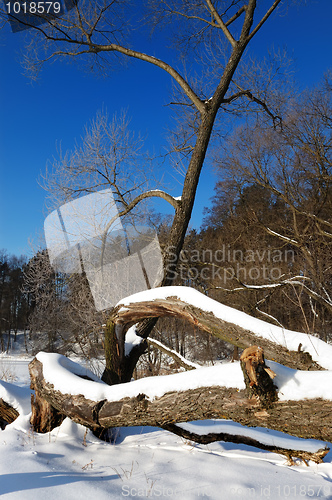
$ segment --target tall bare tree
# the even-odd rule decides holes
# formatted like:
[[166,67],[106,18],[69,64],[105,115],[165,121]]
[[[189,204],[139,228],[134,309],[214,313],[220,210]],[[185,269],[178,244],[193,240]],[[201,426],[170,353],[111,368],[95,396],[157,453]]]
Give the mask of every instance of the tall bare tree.
[[[269,109],[261,98],[248,89],[254,80],[246,82],[242,79],[239,85],[233,85],[234,75],[242,60],[247,46],[283,1],[270,0],[262,7],[256,0],[202,1],[190,1],[148,2],[143,20],[140,10],[141,6],[131,5],[118,1],[109,2],[105,0],[98,2],[83,0],[74,2],[74,8],[60,19],[48,19],[44,24],[36,26],[30,23],[31,42],[26,61],[28,69],[33,73],[41,68],[44,63],[53,59],[75,58],[98,68],[103,66],[103,71],[111,69],[115,64],[132,58],[154,66],[171,76],[182,97],[175,103],[189,114],[192,130],[184,129],[183,141],[177,146],[188,160],[185,167],[181,199],[175,199],[163,191],[151,191],[139,194],[126,205],[121,215],[125,215],[144,198],[151,197],[160,197],[170,202],[175,211],[169,238],[169,245],[165,253],[165,272],[162,284],[169,285],[173,282],[178,259],[192,213],[198,183],[216,120],[220,112],[244,99],[262,107],[272,119],[276,118],[275,112]],[[147,27],[151,28],[157,40],[164,26],[176,42],[170,63],[139,50]],[[115,371],[119,371],[117,379],[129,379],[136,361],[134,349],[131,358],[125,367],[122,362]],[[181,60],[191,60],[194,55],[198,62],[191,75],[182,66]],[[198,69],[205,75],[204,86],[199,86],[195,75]],[[141,334],[148,337],[149,327],[144,327]],[[109,371],[114,371],[110,362]],[[110,351],[108,357],[113,358]],[[116,339],[112,338],[111,345]]]

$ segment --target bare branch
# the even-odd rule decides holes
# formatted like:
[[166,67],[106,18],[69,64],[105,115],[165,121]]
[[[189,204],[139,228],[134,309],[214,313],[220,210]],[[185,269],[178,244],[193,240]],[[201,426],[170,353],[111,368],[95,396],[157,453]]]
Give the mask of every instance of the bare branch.
[[[232,96],[223,99],[222,103],[230,103],[235,100],[241,97],[245,96],[250,100],[260,105],[265,111],[272,119],[273,121],[274,126],[278,120],[278,124],[282,124],[282,118],[279,116],[272,113],[266,103],[261,100],[255,96],[254,96],[250,90],[245,90],[241,89],[238,93],[232,95]],[[238,85],[236,86],[240,88]]]
[[246,435],[241,435],[241,431],[239,428],[239,434],[233,434],[225,432],[218,432],[206,434],[200,434],[188,429],[192,424],[184,424],[171,424],[163,425],[163,428],[185,439],[202,444],[208,444],[216,441],[220,441],[244,444],[275,453],[285,455],[289,461],[289,465],[294,465],[293,458],[297,458],[303,461],[308,465],[306,461],[311,460],[316,463],[322,463],[323,459],[330,450],[327,448],[322,448],[314,452],[310,452],[302,450],[292,450],[288,448],[282,448],[275,445],[270,445],[261,442]]
[[230,32],[217,11],[214,6],[211,0],[205,0],[208,7],[211,13],[215,19],[220,28],[221,28],[227,39],[229,41],[233,48],[236,46],[236,41]]
[[246,8],[244,4],[238,11],[238,12],[231,17],[225,24],[227,26],[228,26],[232,23],[237,19],[238,19],[243,12],[245,12]]
[[162,69],[172,76],[195,106],[202,114],[207,110],[205,105],[193,90],[185,79],[171,66],[160,59],[150,55],[130,49],[124,47],[113,43],[109,45],[92,45],[90,51],[96,53],[105,51],[109,52],[113,51],[118,52],[129,57],[132,57],[143,61],[148,62]]
[[249,39],[250,41],[254,36],[259,30],[273,12],[277,7],[280,4],[281,0],[275,0],[273,4],[261,20],[257,25],[252,31],[250,34]]
[[195,363],[193,363],[186,359],[174,350],[169,348],[160,342],[155,339],[151,338],[147,339],[148,344],[149,344],[161,351],[168,356],[174,359],[175,362],[187,370],[191,370],[201,367]]

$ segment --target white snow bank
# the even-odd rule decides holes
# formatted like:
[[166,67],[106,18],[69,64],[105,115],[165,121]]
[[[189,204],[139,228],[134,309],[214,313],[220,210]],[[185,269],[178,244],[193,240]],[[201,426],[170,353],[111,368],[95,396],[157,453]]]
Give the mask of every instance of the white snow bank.
[[[93,401],[99,401],[105,399],[109,401],[116,401],[126,397],[134,397],[142,393],[152,400],[163,395],[168,392],[181,391],[203,387],[217,386],[230,388],[245,389],[243,376],[239,362],[221,363],[211,367],[202,367],[186,372],[163,376],[149,377],[126,383],[112,386],[108,386],[88,370],[59,354],[42,352],[37,355],[37,359],[43,363],[43,372],[45,380],[54,385],[55,389],[67,394],[76,395],[80,394]],[[276,372],[275,383],[279,390],[279,400],[299,400],[309,398],[320,398],[332,400],[332,372],[327,371],[311,372],[305,372],[288,368],[273,362],[266,363]],[[89,375],[93,381],[83,379],[78,375]]]
[[130,327],[126,333],[125,340],[125,356],[128,356],[130,352],[135,346],[140,344],[143,340],[142,337],[138,336],[136,333],[136,326],[134,325]]
[[297,351],[299,344],[302,344],[302,350],[311,354],[312,359],[328,370],[332,370],[332,346],[324,342],[315,336],[284,329],[253,317],[245,313],[228,306],[222,304],[206,296],[193,288],[178,286],[173,286],[169,287],[161,287],[144,291],[127,297],[116,304],[125,306],[131,303],[146,301],[152,301],[158,299],[165,299],[169,297],[177,297],[181,300],[201,309],[208,312],[212,312],[217,318],[251,331],[258,337],[262,337],[287,348],[288,349]]
[[332,400],[332,371],[310,371],[294,370],[277,363],[268,360],[266,363],[277,375],[274,381],[279,390],[278,395],[280,401],[291,400],[297,400],[321,398],[328,400]]
[[20,415],[29,413],[31,410],[31,395],[32,391],[26,387],[20,387],[16,385],[0,380],[0,399],[2,399],[7,403],[18,411]]

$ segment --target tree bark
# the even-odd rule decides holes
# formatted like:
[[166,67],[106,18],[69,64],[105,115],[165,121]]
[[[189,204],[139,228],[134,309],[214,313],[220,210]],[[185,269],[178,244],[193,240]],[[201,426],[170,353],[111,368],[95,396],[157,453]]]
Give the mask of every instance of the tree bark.
[[16,420],[16,419],[19,415],[19,412],[5,401],[4,400],[0,398],[0,429],[3,429],[9,424]]
[[48,400],[43,395],[43,389],[39,379],[38,374],[34,369],[34,365],[30,362],[29,367],[30,377],[31,381],[30,388],[34,390],[36,393],[31,395],[31,403],[32,415],[30,419],[30,422],[34,429],[35,429],[42,433],[50,432],[54,428],[60,425],[66,416],[50,404]]
[[285,347],[278,345],[267,339],[260,337],[254,333],[241,327],[237,326],[233,323],[227,322],[218,318],[211,312],[206,311],[194,306],[175,297],[168,297],[165,299],[156,299],[152,301],[134,302],[125,306],[120,305],[114,309],[110,318],[110,322],[116,323],[121,322],[125,330],[133,324],[143,319],[149,318],[170,316],[185,319],[190,323],[214,336],[243,349],[258,344],[264,351],[265,357],[284,365],[294,369],[307,370],[317,370],[322,369],[317,363],[313,361],[309,353],[300,351],[290,351]]
[[[332,401],[316,399],[297,401],[274,401],[268,408],[264,408],[257,399],[248,397],[247,391],[223,387],[209,386],[186,390],[172,391],[151,400],[144,393],[139,393],[133,397],[125,397],[116,401],[109,401],[105,399],[100,401],[92,401],[81,395],[64,394],[54,389],[53,385],[44,379],[42,363],[35,358],[30,364],[29,368],[34,387],[38,390],[39,396],[46,401],[51,407],[74,421],[91,429],[95,432],[100,432],[105,428],[128,426],[155,426],[164,428],[177,422],[186,422],[194,420],[217,419],[229,419],[248,427],[259,426],[284,432],[298,437],[316,439],[324,441],[332,441]],[[156,385],[158,380],[156,376]]]

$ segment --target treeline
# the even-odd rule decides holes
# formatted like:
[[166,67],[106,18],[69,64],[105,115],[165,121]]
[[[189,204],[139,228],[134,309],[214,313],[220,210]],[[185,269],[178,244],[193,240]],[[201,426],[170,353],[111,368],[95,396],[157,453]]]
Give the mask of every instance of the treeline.
[[[216,150],[214,161],[219,174],[210,208],[206,209],[203,224],[199,231],[190,231],[186,237],[174,277],[174,284],[194,287],[222,303],[288,329],[317,334],[324,340],[332,341],[332,98],[332,84],[329,74],[318,87],[294,96],[282,110],[283,120],[275,122],[275,127],[260,119],[244,121]],[[62,275],[53,271],[46,250],[27,261],[1,254],[0,320],[1,348],[5,349],[2,332],[27,328],[33,337],[36,350],[61,350],[66,353],[74,352],[77,347],[87,356],[94,356],[103,346],[102,326],[107,316],[96,311],[86,275]],[[191,327],[175,324],[170,328],[164,321],[157,324],[153,335],[167,341],[170,347],[190,357],[194,343],[206,361],[216,355],[221,358],[229,349],[211,343],[208,337],[200,341]],[[167,250],[170,227],[166,219],[159,216],[153,218],[162,249]],[[160,361],[149,350],[147,370],[152,370]],[[168,255],[172,255],[172,249],[168,249]]]
[[47,251],[41,251],[31,258],[12,256],[3,249],[0,253],[0,352],[7,351],[12,347],[12,341],[16,342],[18,331],[24,332],[25,348],[33,354],[41,350],[51,351],[58,351],[68,354],[76,353],[83,354],[88,357],[96,354],[95,350],[100,344],[103,320],[101,316],[95,309],[89,286],[84,275],[74,275],[70,276],[55,272],[50,263]]
[[180,261],[178,281],[196,286],[221,302],[292,330],[318,334],[325,340],[331,340],[332,334],[332,101],[331,75],[327,75],[321,84],[290,99],[283,111],[283,119],[272,127],[263,120],[249,120],[233,131],[229,138],[221,144],[215,155],[215,167],[219,173],[219,180],[216,185],[211,208],[207,209],[201,231],[189,233]]
[[12,339],[15,341],[18,330],[26,331],[28,324],[29,315],[31,308],[30,296],[24,292],[24,271],[28,260],[24,256],[18,257],[12,255],[8,255],[5,250],[0,250],[0,347],[1,351],[8,350]]

